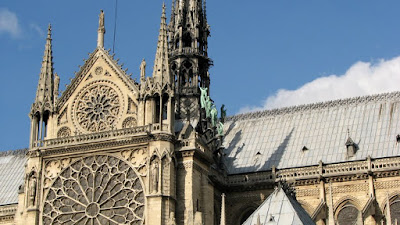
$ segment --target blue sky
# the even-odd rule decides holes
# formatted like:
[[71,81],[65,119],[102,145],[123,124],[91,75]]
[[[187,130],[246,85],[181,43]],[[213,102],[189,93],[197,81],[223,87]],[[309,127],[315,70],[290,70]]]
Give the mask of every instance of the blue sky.
[[[254,110],[300,104],[331,99],[399,90],[400,84],[400,26],[399,1],[347,1],[343,0],[331,1],[317,0],[311,1],[269,1],[261,0],[239,1],[208,0],[207,5],[208,18],[212,33],[209,42],[209,56],[214,60],[214,66],[210,70],[212,82],[211,95],[218,105],[225,104],[229,115]],[[53,25],[53,50],[55,71],[61,76],[61,91],[82,65],[88,53],[94,50],[96,46],[98,15],[100,8],[106,12],[106,48],[112,48],[114,24],[114,0],[68,1],[32,0],[1,0],[0,5],[0,73],[3,82],[0,91],[1,114],[0,121],[0,150],[6,150],[27,147],[29,135],[29,110],[34,98],[44,49],[46,28],[49,22]],[[118,0],[118,11],[115,53],[129,73],[133,73],[133,77],[138,77],[141,59],[146,58],[148,65],[147,75],[151,73],[155,52],[161,12],[162,0],[142,1]],[[168,18],[171,2],[167,0]]]

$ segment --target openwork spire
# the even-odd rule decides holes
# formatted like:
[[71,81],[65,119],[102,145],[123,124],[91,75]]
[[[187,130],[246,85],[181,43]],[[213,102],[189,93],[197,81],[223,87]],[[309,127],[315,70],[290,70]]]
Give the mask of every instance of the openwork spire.
[[153,76],[156,82],[160,82],[161,84],[170,83],[172,82],[170,76],[168,64],[168,42],[167,33],[166,12],[166,8],[165,3],[163,3],[161,20],[157,48],[155,59],[153,72]]
[[48,31],[42,63],[36,95],[35,102],[36,108],[44,110],[43,107],[45,104],[47,108],[48,107],[52,106],[54,102],[54,78],[52,56],[52,45],[51,30],[51,26],[49,23]]

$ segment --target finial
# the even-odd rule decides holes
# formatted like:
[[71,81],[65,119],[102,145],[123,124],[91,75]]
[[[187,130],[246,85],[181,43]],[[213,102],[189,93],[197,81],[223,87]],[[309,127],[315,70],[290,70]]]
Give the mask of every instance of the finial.
[[162,9],[162,18],[166,18],[166,7],[165,2],[163,2]]
[[99,21],[99,29],[104,28],[104,11],[102,10],[100,10]]
[[48,29],[47,39],[51,39],[51,32],[52,28],[50,23],[49,22]]
[[103,10],[100,10],[99,20],[98,37],[97,43],[97,47],[102,47],[103,49],[104,45],[104,36],[105,32],[104,19],[104,14]]

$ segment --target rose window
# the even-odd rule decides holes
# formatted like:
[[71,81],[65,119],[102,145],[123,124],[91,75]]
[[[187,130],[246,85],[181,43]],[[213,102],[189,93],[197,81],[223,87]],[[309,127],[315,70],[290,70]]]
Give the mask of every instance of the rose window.
[[46,197],[43,210],[43,224],[64,224],[117,225],[121,224],[142,225],[144,220],[144,195],[142,186],[139,178],[131,167],[123,161],[114,157],[108,156],[91,156],[79,160],[72,164],[59,174],[50,188]]
[[121,106],[118,94],[114,89],[108,86],[101,84],[97,84],[89,87],[84,92],[79,95],[76,101],[74,109],[75,113],[75,120],[80,127],[87,131],[94,132],[104,131],[112,129],[116,125],[119,115],[121,111]]

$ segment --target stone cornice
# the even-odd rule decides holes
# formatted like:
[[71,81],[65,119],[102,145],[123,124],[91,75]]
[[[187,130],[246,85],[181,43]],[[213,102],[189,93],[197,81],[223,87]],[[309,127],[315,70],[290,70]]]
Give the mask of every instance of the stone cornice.
[[15,214],[17,210],[18,204],[12,204],[14,205],[10,205],[0,206],[0,224],[2,223],[13,222],[15,217]]
[[147,143],[153,141],[166,141],[174,143],[176,138],[171,134],[166,133],[154,130],[154,125],[131,128],[109,131],[100,133],[81,135],[73,137],[53,139],[44,141],[43,146],[31,149],[28,154],[31,157],[38,156],[38,152],[43,157],[54,155],[67,154],[84,151],[101,150],[107,148],[115,148],[132,145]]
[[[91,144],[97,142],[113,140],[121,139],[126,138],[130,138],[134,136],[146,136],[157,137],[161,134],[168,134],[162,131],[168,130],[167,124],[162,127],[158,124],[149,125],[129,128],[120,129],[88,134],[85,134],[68,137],[49,139],[35,143],[35,146],[43,148],[65,147],[80,144]],[[168,140],[172,140],[170,137]]]
[[258,188],[263,184],[268,185],[283,180],[293,183],[297,186],[318,184],[323,180],[326,182],[341,182],[359,180],[366,180],[371,175],[374,177],[385,177],[400,176],[400,157],[390,158],[372,159],[368,158],[363,161],[359,161],[325,165],[295,168],[276,170],[276,172],[270,171],[254,173],[232,175],[228,175],[224,184],[225,187],[231,188],[248,189],[250,185]]

